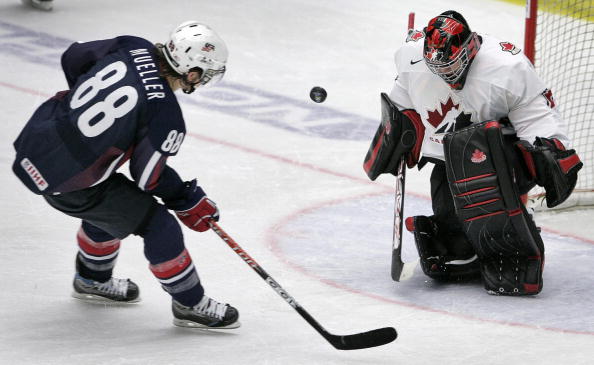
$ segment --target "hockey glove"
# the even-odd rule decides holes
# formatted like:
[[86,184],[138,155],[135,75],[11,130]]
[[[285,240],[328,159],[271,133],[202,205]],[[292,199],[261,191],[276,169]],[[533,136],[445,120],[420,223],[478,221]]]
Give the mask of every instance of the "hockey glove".
[[544,187],[546,194],[547,207],[551,208],[557,206],[567,199],[575,187],[577,180],[577,174],[583,165],[579,157],[574,149],[566,150],[564,146],[558,139],[552,138],[553,139],[537,137],[533,145],[525,141],[520,141],[516,143],[523,156],[528,170],[539,186]]
[[178,218],[187,226],[191,229],[199,232],[203,232],[210,229],[209,220],[219,221],[219,212],[215,203],[207,197],[205,193],[201,187],[197,185],[196,179],[185,183],[184,195],[179,199],[166,202],[168,209],[174,210]]
[[416,111],[409,109],[400,111],[389,98],[387,94],[381,93],[381,122],[377,130],[366,155],[363,167],[368,176],[371,180],[375,180],[380,174],[389,173],[396,174],[398,164],[402,158],[406,158],[406,163],[409,168],[413,168],[418,163],[425,129],[420,116]]

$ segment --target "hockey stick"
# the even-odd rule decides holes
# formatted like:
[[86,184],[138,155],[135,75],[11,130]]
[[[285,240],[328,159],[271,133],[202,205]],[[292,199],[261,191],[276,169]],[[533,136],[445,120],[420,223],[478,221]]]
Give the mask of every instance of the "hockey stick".
[[302,307],[253,259],[214,221],[210,221],[210,225],[214,232],[237,254],[293,308],[320,334],[333,346],[337,349],[342,350],[353,350],[379,346],[392,342],[397,338],[397,331],[392,327],[386,327],[365,332],[344,336],[331,334],[326,330]]
[[393,236],[391,276],[394,281],[404,281],[409,279],[413,276],[418,260],[411,262],[403,262],[401,257],[402,241],[403,216],[404,204],[405,181],[406,171],[405,158],[402,158],[398,164],[395,189],[395,204],[394,213]]
[[[392,255],[391,272],[391,276],[394,281],[403,281],[407,280],[413,276],[414,269],[419,260],[408,263],[403,263],[401,255],[404,202],[406,167],[405,162],[407,157],[403,156],[398,163],[397,169],[395,189],[395,205],[394,212],[393,235]],[[414,13],[409,13],[408,25],[409,31],[414,29]]]

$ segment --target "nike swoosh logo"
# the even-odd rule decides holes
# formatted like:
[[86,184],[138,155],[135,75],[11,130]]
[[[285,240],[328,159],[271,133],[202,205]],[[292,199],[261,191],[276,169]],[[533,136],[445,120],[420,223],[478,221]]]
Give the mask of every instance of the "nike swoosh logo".
[[410,64],[412,65],[417,63],[423,61],[423,59],[419,59],[421,60],[413,61],[411,59]]

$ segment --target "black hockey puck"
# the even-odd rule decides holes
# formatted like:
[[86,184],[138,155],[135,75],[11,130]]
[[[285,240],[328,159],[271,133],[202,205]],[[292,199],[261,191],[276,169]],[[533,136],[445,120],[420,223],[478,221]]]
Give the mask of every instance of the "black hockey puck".
[[313,101],[317,103],[321,103],[324,102],[327,96],[327,93],[325,89],[321,87],[317,86],[316,86],[311,89],[310,93],[310,97]]

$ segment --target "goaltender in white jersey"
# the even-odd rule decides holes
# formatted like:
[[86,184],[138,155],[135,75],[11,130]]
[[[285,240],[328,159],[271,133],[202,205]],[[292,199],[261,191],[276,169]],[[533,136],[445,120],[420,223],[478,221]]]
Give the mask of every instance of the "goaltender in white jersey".
[[405,45],[396,52],[395,59],[398,74],[389,97],[400,109],[414,109],[420,116],[426,130],[421,150],[423,156],[444,159],[442,141],[444,134],[453,130],[456,118],[462,113],[469,114],[471,123],[508,118],[519,138],[532,143],[537,136],[556,138],[568,147],[569,140],[566,134],[566,125],[557,109],[551,92],[537,75],[531,63],[518,48],[511,43],[486,35],[480,36],[482,42],[466,77],[466,81],[461,90],[453,88],[430,70],[424,60],[423,50],[424,32],[412,31]]
[[[566,149],[570,142],[566,132],[566,126],[555,104],[552,93],[538,77],[532,65],[519,49],[509,42],[473,32],[461,14],[451,10],[434,17],[422,31],[410,31],[406,43],[396,52],[395,59],[398,75],[389,95],[382,94],[382,119],[365,159],[364,168],[371,180],[383,173],[391,173],[403,179],[404,174],[396,172],[404,160],[409,168],[429,162],[433,165],[430,181],[433,215],[406,218],[406,228],[414,234],[423,273],[436,280],[456,281],[481,278],[488,293],[503,295],[536,295],[543,288],[544,246],[538,229],[521,201],[521,197],[537,184],[545,188],[547,205],[551,207],[562,203],[573,191],[582,164],[575,151]],[[392,277],[398,278],[401,259],[392,257]]]

